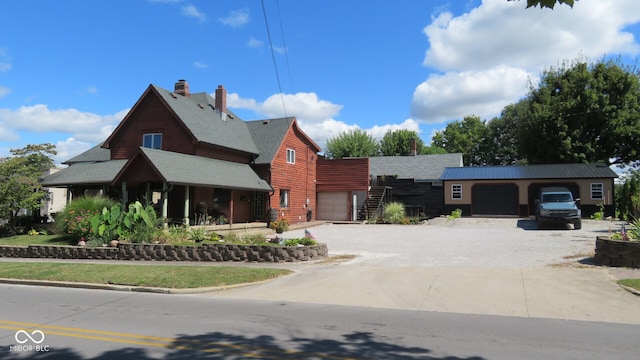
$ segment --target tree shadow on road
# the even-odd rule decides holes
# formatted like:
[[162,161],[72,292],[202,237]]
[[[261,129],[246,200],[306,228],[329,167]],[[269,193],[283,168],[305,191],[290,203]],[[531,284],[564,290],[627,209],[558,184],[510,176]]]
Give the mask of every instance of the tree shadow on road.
[[[410,360],[414,359],[437,360],[484,360],[480,356],[464,357],[433,354],[431,350],[418,346],[407,346],[397,343],[398,339],[388,339],[369,332],[352,332],[335,339],[321,339],[301,337],[293,337],[289,339],[278,339],[266,335],[254,337],[217,332],[198,335],[184,335],[177,338],[170,344],[159,347],[128,347],[105,352],[91,359],[99,360],[132,359],[164,359],[168,360],[197,359],[306,359],[314,360],[329,359],[335,360],[348,359],[387,359]],[[29,359],[49,360],[58,359],[75,360],[86,359],[81,353],[70,348],[51,348],[49,352],[30,354]],[[9,353],[8,359],[24,359],[24,353]]]

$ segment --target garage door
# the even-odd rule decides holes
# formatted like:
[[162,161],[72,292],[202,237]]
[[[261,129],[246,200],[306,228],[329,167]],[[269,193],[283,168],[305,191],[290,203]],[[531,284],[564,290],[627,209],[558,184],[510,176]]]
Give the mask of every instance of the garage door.
[[319,220],[342,221],[349,221],[349,199],[348,192],[319,192],[317,202],[318,200],[317,219]]
[[510,215],[517,216],[519,203],[518,200],[518,187],[514,184],[477,184],[472,187],[472,215]]

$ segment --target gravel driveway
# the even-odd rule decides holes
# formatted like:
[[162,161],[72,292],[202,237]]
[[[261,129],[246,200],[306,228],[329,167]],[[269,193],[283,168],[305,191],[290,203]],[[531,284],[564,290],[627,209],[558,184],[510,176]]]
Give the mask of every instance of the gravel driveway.
[[[581,261],[587,264],[594,253],[596,236],[605,235],[611,230],[619,230],[621,222],[597,221],[584,219],[582,230],[577,230],[561,227],[553,229],[537,230],[535,220],[510,218],[462,218],[450,220],[440,216],[421,225],[328,224],[308,229],[319,241],[328,244],[330,255],[349,254],[358,255],[350,262],[366,266],[449,266],[472,267],[543,267],[553,265],[580,265]],[[304,237],[303,230],[296,230],[285,233],[286,237]]]

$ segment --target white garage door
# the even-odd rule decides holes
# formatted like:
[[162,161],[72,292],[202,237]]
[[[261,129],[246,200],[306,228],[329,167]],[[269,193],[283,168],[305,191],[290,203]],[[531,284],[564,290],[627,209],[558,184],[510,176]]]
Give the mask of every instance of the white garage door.
[[349,201],[348,192],[320,192],[318,195],[318,199],[317,220],[346,221],[350,220],[349,215]]

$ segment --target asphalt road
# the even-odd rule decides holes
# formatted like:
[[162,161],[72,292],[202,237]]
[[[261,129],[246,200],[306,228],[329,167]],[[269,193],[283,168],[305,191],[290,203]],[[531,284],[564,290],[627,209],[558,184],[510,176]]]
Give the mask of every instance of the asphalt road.
[[474,359],[636,359],[640,346],[636,340],[640,326],[608,323],[475,315],[281,302],[215,299],[200,296],[133,293],[95,290],[37,287],[2,284],[0,288],[2,303],[0,310],[0,359],[245,359],[249,358],[268,359]]

